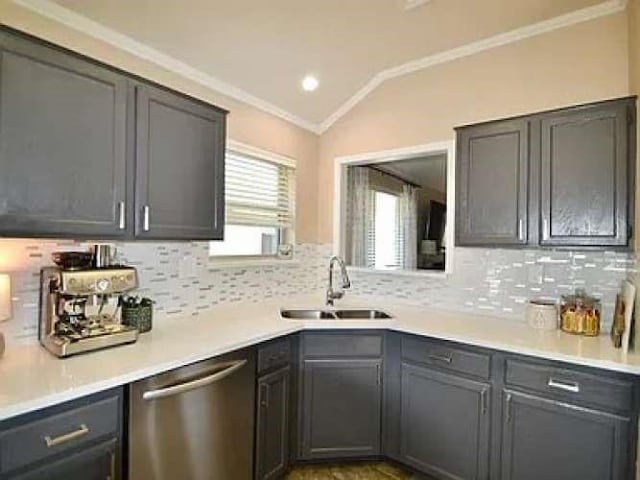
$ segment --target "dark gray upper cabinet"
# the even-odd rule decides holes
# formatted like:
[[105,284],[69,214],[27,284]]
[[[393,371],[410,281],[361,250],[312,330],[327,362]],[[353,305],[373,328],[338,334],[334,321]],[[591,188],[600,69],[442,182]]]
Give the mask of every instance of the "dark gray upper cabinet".
[[633,478],[628,461],[632,442],[630,436],[630,419],[553,400],[508,390],[503,391],[502,480],[537,480],[542,479],[565,480],[617,480]]
[[490,436],[490,385],[420,366],[403,363],[401,369],[401,416],[400,455],[401,461],[437,478],[456,480],[488,480]]
[[301,458],[306,460],[328,458],[342,458],[372,456],[380,454],[381,396],[381,359],[316,359],[303,361],[302,436]]
[[141,85],[136,87],[136,189],[135,202],[136,216],[135,233],[137,237],[159,239],[222,239],[224,224],[224,185],[225,113],[213,107],[159,88]]
[[7,28],[0,28],[0,203],[0,235],[27,237],[128,238],[183,240],[222,239],[224,224],[224,167],[226,112],[198,100],[151,84],[135,77]]
[[488,244],[509,246],[527,244],[527,221],[529,137],[528,133],[529,125],[525,119],[516,119],[477,126],[460,130],[457,139],[457,185],[456,242],[460,245],[484,245]]
[[629,102],[625,100],[552,113],[541,118],[541,245],[624,246],[628,242],[629,191],[628,178],[632,171],[629,160]]
[[462,246],[480,246],[625,247],[630,245],[634,213],[635,171],[635,98],[623,98],[471,126],[457,128],[457,191],[456,244]]
[[289,453],[288,445],[289,427],[289,414],[290,376],[289,367],[284,367],[272,373],[263,376],[258,379],[258,394],[255,465],[256,469],[255,480],[269,480],[281,478],[287,470]]
[[76,57],[0,30],[0,172],[0,234],[7,236],[75,236],[112,237],[121,236],[126,228],[125,204],[127,200],[126,165],[127,79],[118,73]]

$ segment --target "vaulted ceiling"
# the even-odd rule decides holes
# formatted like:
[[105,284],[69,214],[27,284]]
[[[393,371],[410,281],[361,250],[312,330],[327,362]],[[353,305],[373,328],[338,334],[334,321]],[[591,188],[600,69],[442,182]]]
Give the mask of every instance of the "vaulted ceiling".
[[[411,68],[421,68],[439,55],[480,41],[500,39],[497,35],[518,30],[535,34],[536,30],[523,28],[543,22],[552,29],[576,21],[599,15],[624,6],[624,0],[527,0],[430,0],[421,2],[400,0],[61,0],[13,0],[19,4],[66,22],[69,25],[116,44],[128,45],[129,49],[171,66],[231,95],[248,101],[312,130],[321,131],[382,81]],[[320,82],[319,88],[313,93],[304,92],[299,85],[301,80],[308,72],[316,75]],[[419,4],[408,10],[408,4]]]

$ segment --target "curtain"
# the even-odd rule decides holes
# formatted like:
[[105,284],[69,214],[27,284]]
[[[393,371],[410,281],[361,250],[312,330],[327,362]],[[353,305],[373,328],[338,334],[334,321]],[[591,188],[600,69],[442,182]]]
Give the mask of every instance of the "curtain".
[[370,247],[372,241],[371,237],[373,230],[373,226],[371,220],[371,197],[369,183],[369,169],[365,167],[360,167],[356,166],[348,168],[348,191],[349,193],[347,225],[351,225],[350,237],[347,247],[350,254],[350,261],[353,266],[365,267],[369,266]]
[[401,249],[402,267],[405,269],[417,269],[417,240],[418,236],[417,231],[417,188],[408,184],[404,184],[402,194],[400,198],[400,213],[399,217],[400,227],[400,240],[399,244]]

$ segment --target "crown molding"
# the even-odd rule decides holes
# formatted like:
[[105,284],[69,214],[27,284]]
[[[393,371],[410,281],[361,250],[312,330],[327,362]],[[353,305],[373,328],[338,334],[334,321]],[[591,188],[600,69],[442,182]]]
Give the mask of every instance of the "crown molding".
[[502,46],[580,23],[621,12],[626,9],[628,0],[608,0],[599,4],[467,44],[442,52],[424,57],[381,71],[375,75],[361,88],[320,124],[309,121],[185,63],[152,47],[57,4],[51,0],[11,0],[16,4],[80,32],[109,44],[164,68],[229,97],[241,101],[316,134],[321,135],[385,81]]
[[186,78],[234,99],[241,101],[314,133],[319,133],[319,125],[308,121],[271,103],[191,66],[186,63],[121,33],[92,20],[71,10],[61,6],[50,0],[13,0],[14,3],[89,36],[95,38],[180,75]]
[[411,61],[401,65],[384,70],[378,73],[366,84],[320,124],[320,134],[324,132],[359,103],[370,93],[385,81],[479,53],[498,47],[550,32],[559,29],[620,12],[625,10],[628,0],[609,0],[602,3],[566,14],[490,37],[442,52]]

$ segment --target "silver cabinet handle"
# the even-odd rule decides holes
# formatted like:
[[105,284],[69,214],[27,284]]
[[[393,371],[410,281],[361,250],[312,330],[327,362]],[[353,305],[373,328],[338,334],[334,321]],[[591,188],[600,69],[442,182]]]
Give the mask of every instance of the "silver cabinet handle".
[[125,203],[126,202],[122,201],[118,203],[119,213],[119,228],[120,230],[124,230],[126,226],[126,222],[125,215],[126,214],[125,209]]
[[505,419],[507,423],[511,423],[511,408],[512,396],[509,392],[506,397],[505,404]]
[[580,385],[576,382],[559,381],[549,377],[547,384],[551,388],[553,388],[573,393],[580,393]]
[[377,365],[376,366],[376,380],[377,386],[381,386],[382,384],[381,368],[379,364]]
[[482,414],[486,414],[487,410],[487,389],[483,389],[481,392],[481,410]]
[[545,217],[545,219],[543,219],[543,226],[542,231],[543,239],[546,240],[548,239],[550,234],[548,221]]
[[[143,393],[142,398],[145,400],[154,400],[164,398],[183,393],[206,386],[221,380],[227,377],[244,366],[248,361],[243,359],[220,364],[215,367],[216,373],[211,374],[194,380],[160,389],[152,390]],[[220,367],[225,367],[221,370],[219,370]]]
[[427,356],[429,359],[446,363],[450,363],[452,362],[452,358],[449,354],[449,356],[433,354],[431,354]]
[[116,457],[115,452],[112,451],[110,454],[110,475],[106,477],[106,480],[116,480]]
[[63,444],[81,437],[87,435],[90,431],[86,424],[81,424],[78,429],[68,433],[56,437],[52,437],[48,435],[44,436],[44,440],[47,447],[50,448]]
[[261,388],[260,395],[260,405],[265,408],[268,408],[269,404],[269,385],[267,384],[262,384],[260,388]]
[[144,205],[146,206],[143,206],[143,230],[145,231],[149,231],[150,227],[150,209],[148,205]]
[[520,240],[524,240],[524,221],[523,219],[519,219],[518,226],[518,239]]

